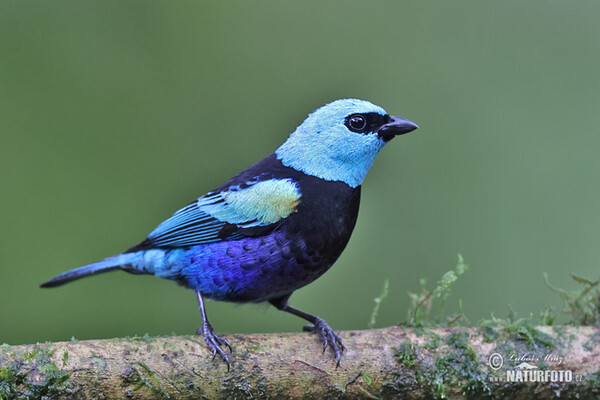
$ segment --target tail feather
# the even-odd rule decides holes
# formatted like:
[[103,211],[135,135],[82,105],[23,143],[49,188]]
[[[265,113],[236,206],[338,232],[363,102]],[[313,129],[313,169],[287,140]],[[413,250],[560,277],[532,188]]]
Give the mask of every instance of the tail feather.
[[85,277],[119,269],[126,263],[122,256],[115,256],[93,263],[86,265],[67,271],[56,276],[41,284],[40,287],[43,288],[55,287]]

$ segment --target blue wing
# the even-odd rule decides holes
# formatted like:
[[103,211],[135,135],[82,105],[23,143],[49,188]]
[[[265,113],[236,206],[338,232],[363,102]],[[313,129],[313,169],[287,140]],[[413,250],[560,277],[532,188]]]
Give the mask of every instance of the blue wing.
[[286,218],[296,210],[301,198],[300,191],[296,182],[289,178],[248,182],[241,188],[237,186],[233,186],[224,191],[216,192],[211,192],[178,211],[171,217],[162,223],[149,235],[147,240],[152,247],[185,247],[225,240],[236,240],[245,236],[243,230],[248,228],[273,227]]

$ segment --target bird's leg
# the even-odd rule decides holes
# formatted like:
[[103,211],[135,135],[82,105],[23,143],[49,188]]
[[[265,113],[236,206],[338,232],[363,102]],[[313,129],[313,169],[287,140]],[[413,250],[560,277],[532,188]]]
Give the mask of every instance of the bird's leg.
[[213,359],[214,359],[217,353],[227,364],[228,371],[230,368],[230,363],[227,355],[221,347],[223,345],[228,347],[230,352],[232,352],[232,348],[228,340],[215,334],[213,329],[208,320],[205,309],[203,297],[201,291],[196,291],[200,311],[202,318],[202,327],[197,332],[198,335],[203,335],[205,342],[212,351]]
[[290,295],[279,298],[270,300],[270,303],[279,310],[284,311],[304,319],[312,323],[312,325],[305,325],[302,330],[316,333],[319,335],[324,345],[323,352],[330,346],[335,354],[336,360],[336,367],[339,367],[341,358],[341,353],[346,349],[341,338],[322,318],[309,314],[291,306],[287,302],[290,296]]

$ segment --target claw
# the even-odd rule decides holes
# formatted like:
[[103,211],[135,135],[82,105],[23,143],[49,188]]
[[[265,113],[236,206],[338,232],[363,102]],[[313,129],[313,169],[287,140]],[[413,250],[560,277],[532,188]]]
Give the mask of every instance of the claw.
[[325,352],[328,346],[331,347],[334,354],[336,358],[336,367],[339,367],[341,359],[341,353],[346,349],[341,338],[335,332],[323,319],[317,317],[314,325],[307,325],[303,327],[304,332],[305,331],[317,333],[320,337],[324,345],[323,349],[323,353]]
[[212,359],[214,360],[218,352],[222,360],[226,362],[228,371],[230,370],[230,363],[227,355],[221,346],[227,346],[232,353],[232,348],[227,339],[226,339],[215,334],[213,329],[211,325],[207,322],[198,330],[197,334],[203,336],[205,341],[208,346],[212,351]]
[[232,347],[226,338],[220,337],[218,338],[221,340],[221,344],[227,346],[229,350],[230,353],[234,352],[233,351]]

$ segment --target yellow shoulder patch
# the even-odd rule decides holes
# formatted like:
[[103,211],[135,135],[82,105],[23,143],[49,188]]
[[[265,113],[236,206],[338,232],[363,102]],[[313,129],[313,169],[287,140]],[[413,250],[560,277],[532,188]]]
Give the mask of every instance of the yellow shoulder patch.
[[272,179],[258,182],[244,189],[233,190],[217,194],[225,202],[215,202],[211,196],[211,202],[206,198],[199,199],[198,205],[203,211],[220,220],[246,227],[276,223],[295,212],[301,200],[301,193],[295,182],[291,179]]

